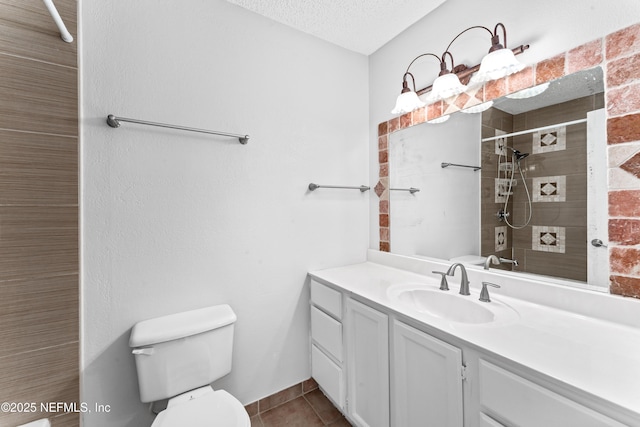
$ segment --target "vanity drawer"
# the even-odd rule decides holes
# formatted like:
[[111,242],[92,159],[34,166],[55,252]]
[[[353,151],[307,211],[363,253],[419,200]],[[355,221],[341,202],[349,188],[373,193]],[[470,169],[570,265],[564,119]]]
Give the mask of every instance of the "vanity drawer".
[[311,354],[312,375],[323,391],[333,402],[340,410],[344,409],[345,396],[344,389],[343,373],[342,369],[327,356],[313,343]]
[[311,279],[311,300],[313,304],[319,307],[337,319],[342,319],[342,297],[341,293],[317,282]]
[[622,424],[606,416],[543,387],[502,368],[481,359],[480,364],[480,401],[483,411],[507,425],[515,425],[523,427],[563,427],[570,426],[593,427],[624,427]]
[[339,362],[342,362],[342,324],[315,307],[311,306],[311,335],[313,340],[321,347],[325,350]]

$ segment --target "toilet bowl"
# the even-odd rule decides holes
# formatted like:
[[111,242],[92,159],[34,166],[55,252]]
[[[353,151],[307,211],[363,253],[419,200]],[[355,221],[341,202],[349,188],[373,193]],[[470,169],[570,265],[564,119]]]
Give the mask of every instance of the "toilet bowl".
[[142,321],[132,327],[129,343],[135,358],[141,402],[147,403],[169,398],[167,408],[157,415],[151,427],[250,427],[250,418],[242,404],[229,393],[223,390],[215,391],[209,384],[231,372],[234,325],[237,318],[229,305],[219,305]]
[[209,385],[183,394],[170,399],[167,408],[158,414],[151,427],[211,427],[215,426],[234,427],[251,427],[250,419],[242,404],[230,394],[223,390],[214,391]]

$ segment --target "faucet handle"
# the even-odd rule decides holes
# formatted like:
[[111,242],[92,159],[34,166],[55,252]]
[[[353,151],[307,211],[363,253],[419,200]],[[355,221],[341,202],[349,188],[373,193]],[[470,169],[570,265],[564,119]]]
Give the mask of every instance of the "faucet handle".
[[440,288],[438,289],[442,290],[447,291],[449,290],[447,279],[447,277],[446,279],[447,273],[446,272],[434,271],[432,271],[432,273],[441,275]]
[[479,300],[483,302],[491,302],[488,291],[487,286],[491,286],[496,288],[500,288],[500,286],[489,282],[484,282],[483,280],[482,285],[482,287]]

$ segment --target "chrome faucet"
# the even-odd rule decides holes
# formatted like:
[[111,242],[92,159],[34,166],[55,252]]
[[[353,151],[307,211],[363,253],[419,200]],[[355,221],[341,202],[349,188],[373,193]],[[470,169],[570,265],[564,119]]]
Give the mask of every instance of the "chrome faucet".
[[469,282],[466,270],[463,264],[459,263],[454,263],[448,270],[446,274],[449,276],[454,276],[456,267],[460,267],[461,273],[461,278],[460,289],[459,294],[464,295],[470,295],[469,288]]
[[513,266],[517,267],[518,265],[518,261],[514,259],[509,259],[501,257],[497,257],[497,256],[492,254],[487,257],[484,264],[484,268],[485,270],[489,270],[491,264],[496,265],[498,265],[502,263],[506,263],[513,264]]
[[487,257],[484,264],[484,268],[485,270],[489,270],[490,266],[490,264],[496,265],[500,265],[501,264],[501,260],[495,255],[492,254]]
[[517,267],[519,265],[517,260],[515,259],[509,259],[501,257],[500,256],[499,261],[502,263],[507,263],[511,264],[515,267]]

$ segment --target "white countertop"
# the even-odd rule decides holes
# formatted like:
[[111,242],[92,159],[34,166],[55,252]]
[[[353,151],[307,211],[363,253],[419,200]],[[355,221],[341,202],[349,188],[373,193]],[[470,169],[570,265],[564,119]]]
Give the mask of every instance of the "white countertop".
[[[520,315],[507,322],[494,324],[464,324],[452,322],[413,310],[388,294],[389,287],[404,283],[416,283],[431,287],[439,286],[439,276],[430,273],[434,263],[426,264],[421,269],[430,274],[421,274],[372,262],[357,264],[311,272],[310,277],[372,302],[458,338],[470,344],[532,369],[558,381],[569,385],[636,413],[640,415],[640,328],[531,302],[501,294],[502,289],[490,288],[491,300],[497,303],[510,306]],[[505,279],[491,272],[469,270],[472,295],[463,298],[478,298],[481,279],[497,283]],[[615,307],[616,302],[607,300],[611,295],[586,295],[589,299],[597,301],[602,297],[603,304]],[[458,292],[459,276],[457,272],[455,278],[449,278],[450,292]],[[631,310],[636,309],[635,315],[640,317],[640,302],[631,301]],[[623,301],[623,311],[629,311],[629,301]]]

